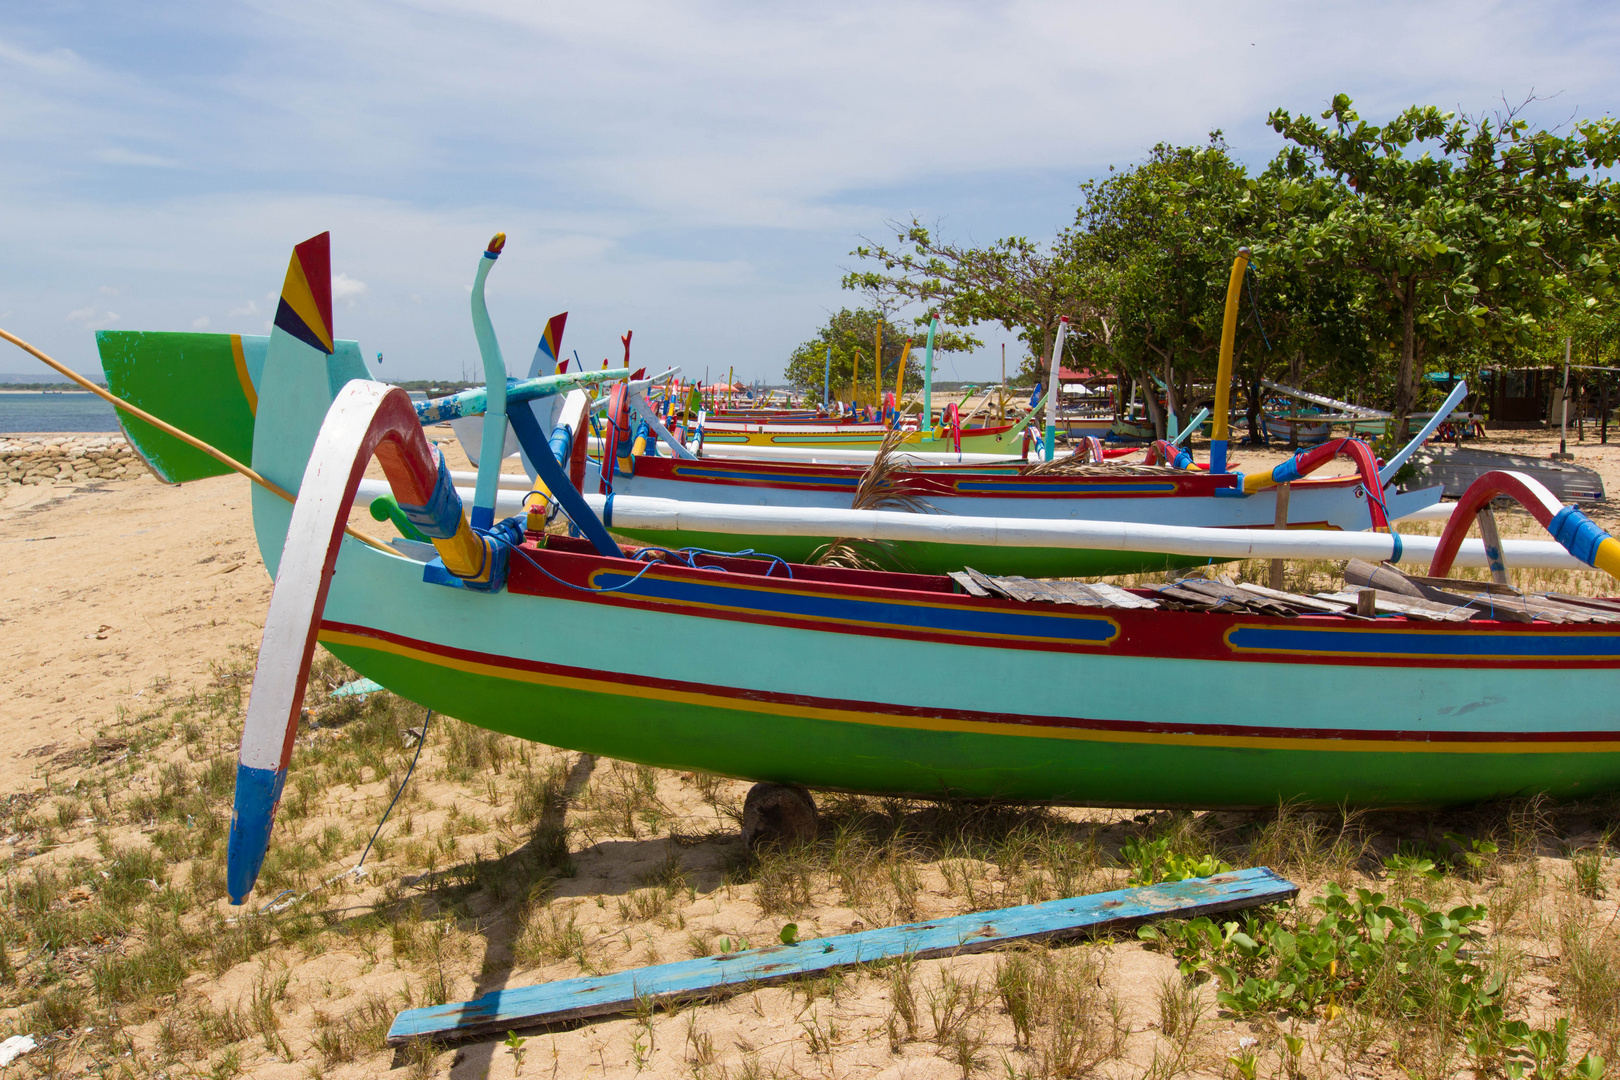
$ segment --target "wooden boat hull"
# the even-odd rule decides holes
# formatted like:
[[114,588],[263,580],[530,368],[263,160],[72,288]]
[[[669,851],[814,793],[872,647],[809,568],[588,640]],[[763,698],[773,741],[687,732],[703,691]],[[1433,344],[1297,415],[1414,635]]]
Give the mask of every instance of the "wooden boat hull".
[[[667,767],[889,795],[967,797],[1114,805],[1265,806],[1289,799],[1312,805],[1437,806],[1545,792],[1556,797],[1586,797],[1620,788],[1620,727],[1609,704],[1620,690],[1620,634],[1600,627],[1409,624],[1404,620],[1289,619],[1151,610],[1077,611],[1048,605],[986,604],[944,594],[920,598],[914,590],[827,591],[819,598],[739,576],[657,568],[614,593],[578,593],[515,561],[510,591],[493,597],[421,583],[419,565],[346,543],[320,632],[320,642],[355,670],[426,706],[517,737]],[[552,573],[578,587],[624,585],[642,567],[585,556],[535,553]]]
[[[866,430],[842,431],[826,426],[807,426],[801,431],[785,425],[753,425],[757,430],[705,430],[702,445],[852,449],[876,450],[881,445],[888,430],[875,427]],[[994,428],[969,429],[962,433],[960,451],[966,453],[983,453],[1016,454],[1022,449],[1022,431],[1013,432],[1010,425]],[[908,434],[901,449],[935,452],[950,452],[957,449],[949,435],[940,439],[914,432]]]

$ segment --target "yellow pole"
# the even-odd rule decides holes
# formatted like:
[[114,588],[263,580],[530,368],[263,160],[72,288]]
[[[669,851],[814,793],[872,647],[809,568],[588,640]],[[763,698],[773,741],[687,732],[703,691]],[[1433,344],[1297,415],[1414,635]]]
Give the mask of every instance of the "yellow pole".
[[[69,379],[117,407],[218,460],[230,468],[289,502],[295,502],[295,496],[220,450],[110,393],[16,336],[0,329],[0,337],[21,348]],[[345,525],[345,533],[381,551],[397,554],[394,549],[377,539]]]
[[853,411],[856,401],[856,394],[858,390],[859,379],[858,375],[859,359],[859,348],[852,348],[853,360],[851,404],[851,411]]
[[1250,257],[1249,248],[1240,248],[1232,266],[1226,298],[1214,404],[1214,420],[1210,458],[1210,473],[1227,473],[1228,425],[1233,356],[1240,297],[1245,273]]
[[908,338],[903,348],[899,363],[895,386],[896,408],[896,424],[900,420],[899,415],[903,407],[902,399],[904,378],[909,352],[912,346],[912,341]]

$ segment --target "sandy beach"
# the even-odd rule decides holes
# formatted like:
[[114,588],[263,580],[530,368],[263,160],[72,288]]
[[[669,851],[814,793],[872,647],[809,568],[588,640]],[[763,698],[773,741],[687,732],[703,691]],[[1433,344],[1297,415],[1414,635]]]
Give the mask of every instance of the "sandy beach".
[[[531,1034],[527,1043],[388,1051],[379,1038],[397,1009],[509,987],[773,942],[787,921],[808,937],[1124,885],[1120,851],[1133,838],[1171,833],[1236,858],[1258,851],[1317,895],[1326,881],[1388,879],[1380,859],[1436,823],[1398,814],[1359,823],[1355,851],[1332,816],[1139,814],[1129,811],[959,809],[824,796],[824,852],[801,859],[747,860],[737,836],[746,783],[659,771],[523,743],[435,718],[417,771],[362,879],[329,880],[355,862],[409,764],[422,711],[383,693],[362,704],[327,696],[344,674],[328,662],[317,672],[272,855],[254,907],[287,890],[295,905],[241,921],[218,887],[243,694],[271,591],[252,534],[247,481],[235,475],[168,487],[145,475],[121,481],[8,487],[0,497],[0,789],[9,815],[0,848],[10,880],[39,882],[40,916],[79,919],[56,945],[36,948],[21,915],[6,923],[4,1033],[30,1032],[42,1046],[19,1060],[26,1068],[139,1076],[367,1077],[403,1067],[420,1076],[941,1077],[1066,1074],[1050,1066],[1057,1027],[1019,1036],[997,990],[1008,957],[988,955],[862,971],[743,994],[718,1003]],[[1218,1010],[1211,982],[1186,991],[1195,1020],[1178,1034],[1165,1002],[1179,979],[1173,957],[1127,939],[1040,954],[1081,1014],[1087,1069],[1108,1077],[1141,1076],[1178,1054],[1172,1075],[1232,1076],[1229,1057],[1253,1047],[1280,1068],[1293,1033],[1320,1054],[1321,1066],[1299,1075],[1341,1075],[1328,1058],[1349,1051],[1332,1023],[1240,1020]],[[1496,929],[1526,951],[1562,927],[1614,918],[1615,901],[1572,893],[1570,851],[1597,844],[1614,818],[1581,808],[1537,818],[1447,816],[1445,828],[1500,832],[1520,846],[1478,878],[1397,876],[1380,885],[1442,900],[1520,897]],[[1536,1021],[1568,1006],[1567,973],[1556,957],[1515,970],[1516,1008]],[[1393,1029],[1371,1036],[1350,1071],[1382,1078],[1411,1065],[1417,1049],[1390,1050]],[[1556,447],[1556,433],[1495,433],[1481,446],[1543,455]],[[1620,483],[1620,445],[1572,444],[1578,460]],[[138,966],[163,948],[184,953],[162,977]],[[1578,1030],[1593,1045],[1615,1035],[1589,1019]],[[434,431],[459,469],[469,467],[447,431]],[[1242,452],[1239,461],[1253,470],[1285,455]],[[351,522],[380,536],[392,533],[361,510]]]

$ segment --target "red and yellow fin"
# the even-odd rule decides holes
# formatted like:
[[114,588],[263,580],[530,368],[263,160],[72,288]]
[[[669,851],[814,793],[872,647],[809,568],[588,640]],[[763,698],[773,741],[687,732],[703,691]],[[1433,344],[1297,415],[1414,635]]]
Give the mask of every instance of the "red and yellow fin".
[[330,355],[333,351],[330,251],[330,233],[324,232],[296,246],[291,257],[273,324],[301,341]]

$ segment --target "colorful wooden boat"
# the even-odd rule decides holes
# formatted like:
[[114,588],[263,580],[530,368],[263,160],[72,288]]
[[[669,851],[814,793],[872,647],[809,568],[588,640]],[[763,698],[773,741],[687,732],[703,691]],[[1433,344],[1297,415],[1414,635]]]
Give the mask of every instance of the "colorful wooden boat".
[[[1464,622],[1169,610],[1149,590],[1115,591],[1111,604],[1031,603],[964,593],[953,578],[786,565],[774,560],[700,560],[620,550],[588,526],[588,539],[530,535],[509,524],[472,536],[442,458],[429,446],[405,393],[373,382],[331,335],[331,303],[306,283],[327,280],[324,235],[295,251],[264,363],[252,449],[254,469],[299,494],[295,505],[255,487],[254,524],[263,559],[276,580],[244,733],[230,846],[229,893],[240,903],[255,879],[289,765],[311,651],[317,641],[368,678],[436,710],[514,736],[661,766],[867,793],[1136,806],[1436,806],[1526,795],[1591,796],[1620,790],[1620,626],[1610,623]],[[432,538],[440,557],[428,563],[344,539],[342,524],[373,454],[407,510]],[[1581,564],[1620,570],[1620,544],[1551,497],[1529,506]],[[1439,545],[1448,552],[1468,519],[1455,516]]]
[[[795,447],[876,450],[890,430],[878,424],[836,425],[832,424],[717,423],[704,426],[703,445],[762,447]],[[948,434],[937,436],[930,432],[909,432],[904,441],[906,449],[938,452],[958,450],[962,452],[1017,454],[1022,444],[1022,424],[1008,424],[989,427],[963,429],[959,447]]]
[[[916,466],[894,474],[894,494],[923,500],[932,510],[948,515],[1010,519],[1130,522],[1208,528],[1271,528],[1275,523],[1278,503],[1275,486],[1243,496],[1243,476],[1140,466],[1111,472],[1031,473],[1026,465],[995,473],[947,466]],[[629,476],[614,469],[613,494],[723,505],[847,509],[865,471],[853,466],[636,456]],[[1048,577],[1104,575],[1199,565],[1210,559],[1166,553],[1043,547],[978,547],[912,542],[891,545],[885,556],[894,567],[939,574],[970,565],[988,573]],[[1364,477],[1354,475],[1293,481],[1288,511],[1290,527],[1358,530],[1375,526]],[[839,537],[809,529],[791,536],[746,533],[683,534],[615,525],[615,532],[647,543],[731,551],[747,549],[804,562]],[[1386,493],[1385,506],[1392,520],[1439,501],[1436,489]],[[601,491],[599,463],[591,459],[584,467],[582,490]]]

